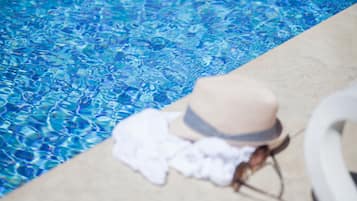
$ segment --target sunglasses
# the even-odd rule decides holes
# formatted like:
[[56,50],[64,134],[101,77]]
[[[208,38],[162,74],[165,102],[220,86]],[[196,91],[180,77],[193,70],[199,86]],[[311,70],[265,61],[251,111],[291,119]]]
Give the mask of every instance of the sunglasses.
[[[244,186],[254,191],[269,197],[277,200],[282,201],[282,197],[284,190],[284,186],[283,179],[279,165],[275,157],[276,150],[271,150],[266,146],[259,146],[253,153],[250,158],[248,162],[243,162],[239,164],[236,168],[232,181],[231,185],[237,193],[243,185]],[[268,157],[272,158],[274,170],[275,170],[280,180],[280,191],[278,195],[275,195],[258,188],[251,185],[246,182],[250,175],[267,165],[267,161]]]

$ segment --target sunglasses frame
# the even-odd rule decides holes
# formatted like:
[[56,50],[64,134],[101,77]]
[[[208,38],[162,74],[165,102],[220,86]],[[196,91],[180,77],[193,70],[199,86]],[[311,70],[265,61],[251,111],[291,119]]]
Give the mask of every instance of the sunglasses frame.
[[[267,145],[261,146],[256,149],[251,156],[248,162],[243,162],[239,164],[236,168],[232,181],[231,185],[236,192],[239,192],[240,188],[244,186],[256,192],[264,195],[271,198],[281,201],[283,201],[282,196],[284,192],[284,182],[280,167],[274,155],[282,150],[282,146],[286,147],[289,143],[289,138],[284,143],[275,150],[270,150]],[[272,158],[273,164],[272,162],[273,167],[279,178],[280,182],[280,191],[278,195],[272,194],[261,189],[251,185],[246,182],[250,175],[247,174],[247,171],[251,171],[253,173],[264,167],[268,165],[267,160],[269,156]]]

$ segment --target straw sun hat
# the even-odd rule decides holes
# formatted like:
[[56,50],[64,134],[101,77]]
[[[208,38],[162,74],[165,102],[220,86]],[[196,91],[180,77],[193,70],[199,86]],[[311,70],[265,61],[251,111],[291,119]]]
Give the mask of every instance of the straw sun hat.
[[231,75],[227,75],[201,78],[197,81],[193,91],[189,98],[189,102],[184,114],[175,120],[169,125],[170,133],[189,140],[197,140],[206,137],[217,137],[225,140],[230,144],[234,146],[250,145],[253,146],[267,145],[273,149],[281,144],[288,135],[282,133],[282,126],[280,122],[277,118],[278,105],[277,100],[273,93],[263,84],[255,80],[239,75]]

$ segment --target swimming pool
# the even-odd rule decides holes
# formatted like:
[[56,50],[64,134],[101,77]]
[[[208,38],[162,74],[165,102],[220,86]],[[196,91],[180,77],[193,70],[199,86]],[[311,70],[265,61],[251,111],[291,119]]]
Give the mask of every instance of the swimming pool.
[[199,77],[227,73],[356,2],[357,0],[329,1],[202,1],[185,0],[177,1],[130,1],[108,0],[86,1],[82,0],[68,1],[53,1],[46,3],[39,1],[8,1],[0,0],[0,191],[0,197],[28,181],[38,176],[109,137],[115,123],[126,117],[147,107],[160,108],[191,92],[194,81]]

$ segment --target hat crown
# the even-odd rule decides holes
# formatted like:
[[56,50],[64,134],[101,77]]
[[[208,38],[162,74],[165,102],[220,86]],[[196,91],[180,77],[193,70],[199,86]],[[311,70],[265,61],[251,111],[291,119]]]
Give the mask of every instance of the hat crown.
[[219,131],[226,134],[235,135],[242,133],[246,133],[259,131],[271,128],[276,122],[276,116],[278,108],[277,100],[273,93],[262,83],[248,78],[239,76],[226,75],[224,76],[219,76],[202,78],[198,80],[189,101],[189,105],[192,111],[194,112],[207,123]]

